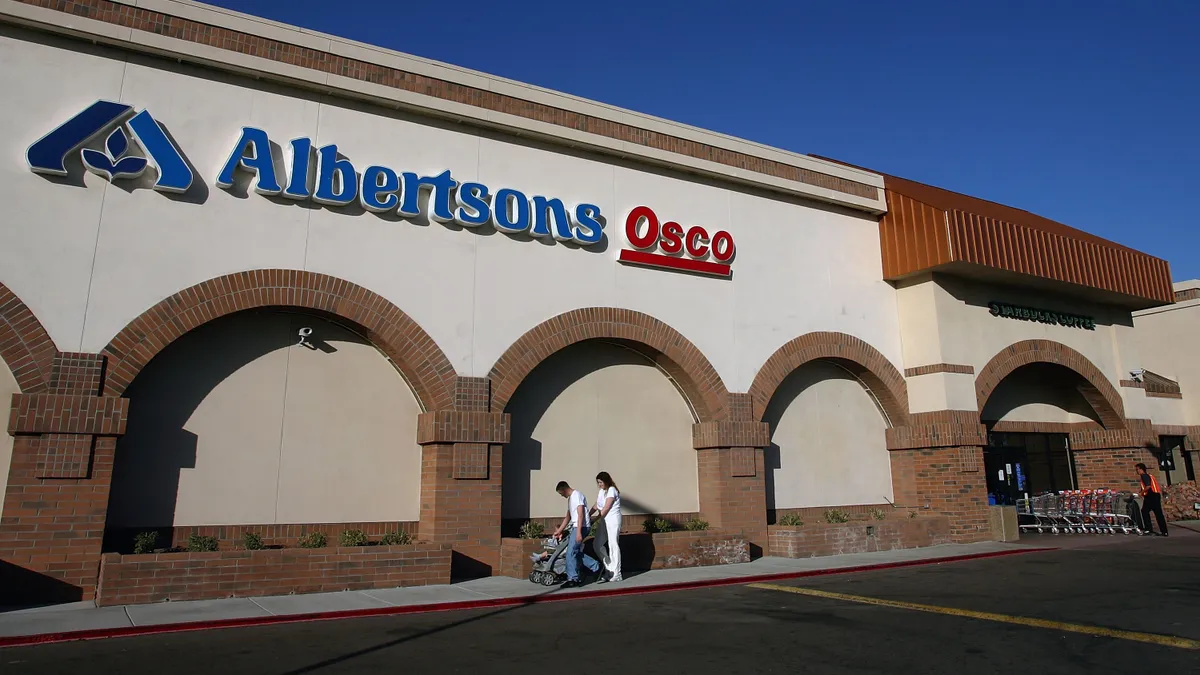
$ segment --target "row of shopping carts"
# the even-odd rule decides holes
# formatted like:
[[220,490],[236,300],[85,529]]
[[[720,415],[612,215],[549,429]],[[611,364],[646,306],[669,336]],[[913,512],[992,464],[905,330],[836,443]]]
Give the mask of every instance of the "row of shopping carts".
[[1017,508],[1020,519],[1019,528],[1023,531],[1047,532],[1055,534],[1125,534],[1142,533],[1139,513],[1131,493],[1100,489],[1064,491],[1039,495],[1017,500]]

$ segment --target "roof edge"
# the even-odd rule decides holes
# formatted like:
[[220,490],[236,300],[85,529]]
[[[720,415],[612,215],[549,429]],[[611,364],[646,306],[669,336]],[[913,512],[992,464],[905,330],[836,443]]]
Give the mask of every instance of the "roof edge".
[[[883,177],[877,173],[796,153],[554,91],[188,0],[80,0],[69,13],[41,0],[0,0],[0,21],[143,53],[165,56],[219,70],[266,79],[355,100],[363,100],[538,138],[557,144],[600,152],[877,214],[886,211]],[[377,82],[389,79],[376,76],[347,77],[299,60],[258,56],[280,50],[246,48],[246,40],[209,36],[206,26],[325,55],[331,60],[364,64],[391,75],[413,74],[500,99],[536,104],[577,116],[580,125],[533,118],[517,104],[505,110],[474,103],[474,96],[442,96]],[[631,140],[603,131],[612,127],[634,132]]]

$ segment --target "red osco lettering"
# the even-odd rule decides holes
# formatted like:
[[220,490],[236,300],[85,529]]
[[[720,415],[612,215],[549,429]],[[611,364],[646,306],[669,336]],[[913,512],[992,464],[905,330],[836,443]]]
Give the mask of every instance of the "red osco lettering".
[[[627,218],[625,226],[626,240],[634,247],[640,249],[647,249],[652,247],[657,243],[659,236],[659,222],[656,215],[649,207],[639,206],[631,210]],[[644,235],[639,234],[639,226],[642,220],[647,221],[647,229]]]
[[681,225],[675,222],[672,221],[662,224],[661,232],[662,230],[660,248],[664,253],[671,254],[678,254],[683,248],[683,240],[682,242],[683,229]]
[[711,253],[714,259],[722,263],[728,263],[733,259],[735,252],[735,247],[732,235],[725,231],[718,231],[713,236],[711,242]]
[[689,255],[695,258],[701,258],[707,255],[709,251],[708,243],[708,236],[706,230],[700,226],[695,226],[688,231],[686,239],[686,248]]

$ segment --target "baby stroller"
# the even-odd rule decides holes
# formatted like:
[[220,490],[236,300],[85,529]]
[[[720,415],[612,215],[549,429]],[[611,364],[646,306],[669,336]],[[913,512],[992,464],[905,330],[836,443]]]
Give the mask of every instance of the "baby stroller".
[[543,540],[543,552],[531,554],[533,569],[529,577],[531,582],[547,586],[553,586],[566,582],[566,556],[569,545],[568,537],[564,537],[560,540],[551,537]]

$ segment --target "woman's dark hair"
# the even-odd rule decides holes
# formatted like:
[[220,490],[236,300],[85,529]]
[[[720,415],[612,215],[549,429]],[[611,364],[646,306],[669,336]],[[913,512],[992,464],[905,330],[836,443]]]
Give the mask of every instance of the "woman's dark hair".
[[1137,463],[1134,468],[1140,469],[1143,471],[1147,471],[1147,466],[1143,463]]
[[619,489],[615,483],[612,479],[609,473],[603,471],[597,474],[596,479],[597,480],[604,484],[606,488],[610,487],[619,490]]

